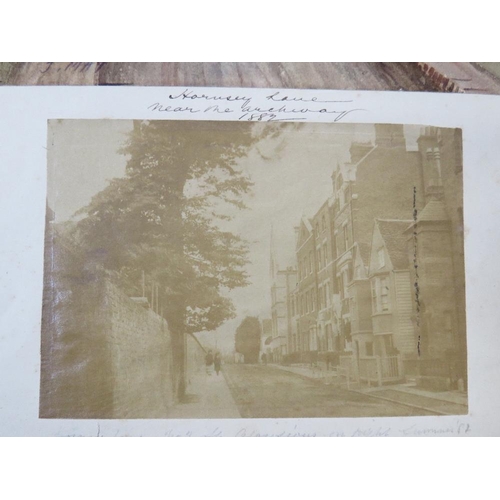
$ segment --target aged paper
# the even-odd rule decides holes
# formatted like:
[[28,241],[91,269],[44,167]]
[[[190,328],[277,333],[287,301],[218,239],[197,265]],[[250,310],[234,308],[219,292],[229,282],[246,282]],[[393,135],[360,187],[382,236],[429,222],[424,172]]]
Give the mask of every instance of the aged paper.
[[[493,110],[500,104],[498,98],[449,95],[231,89],[5,89],[1,89],[2,107],[37,102],[35,116],[7,114],[1,125],[12,139],[4,161],[31,165],[33,197],[24,206],[22,230],[31,235],[33,248],[25,257],[37,281],[15,301],[31,311],[24,324],[5,314],[5,331],[19,331],[19,338],[3,335],[3,433],[23,435],[406,435],[480,435],[497,433],[491,413],[491,388],[498,379],[497,369],[484,363],[481,352],[493,353],[499,342],[473,307],[488,305],[473,270],[483,251],[463,238],[488,226],[488,186],[478,182],[480,168],[494,168],[498,146],[490,139],[499,128]],[[25,370],[13,367],[8,352],[21,358]],[[20,401],[13,396],[17,386],[30,398]],[[29,147],[20,149],[21,129]],[[490,378],[490,388],[477,383]],[[496,279],[494,264],[489,278]]]

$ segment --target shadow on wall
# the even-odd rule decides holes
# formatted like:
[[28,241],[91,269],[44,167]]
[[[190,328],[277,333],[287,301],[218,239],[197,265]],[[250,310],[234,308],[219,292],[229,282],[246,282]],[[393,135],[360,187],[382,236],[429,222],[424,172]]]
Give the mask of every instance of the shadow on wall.
[[90,269],[83,258],[65,239],[49,226],[47,234],[51,258],[46,258],[42,328],[41,363],[40,418],[164,418],[174,402],[171,340],[167,322],[153,311],[134,302],[113,282],[112,276],[100,269]]

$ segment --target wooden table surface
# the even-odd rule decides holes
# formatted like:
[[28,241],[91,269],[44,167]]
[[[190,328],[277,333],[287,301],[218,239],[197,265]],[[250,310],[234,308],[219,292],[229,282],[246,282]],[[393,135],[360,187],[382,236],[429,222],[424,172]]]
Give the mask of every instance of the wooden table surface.
[[500,94],[500,79],[474,63],[334,63],[330,62],[312,63],[285,63],[273,62],[269,63],[247,62],[224,63],[216,62],[186,63],[106,63],[75,62],[71,63],[0,63],[0,85],[116,85],[242,87],[295,88],[371,90],[440,91],[471,92]]

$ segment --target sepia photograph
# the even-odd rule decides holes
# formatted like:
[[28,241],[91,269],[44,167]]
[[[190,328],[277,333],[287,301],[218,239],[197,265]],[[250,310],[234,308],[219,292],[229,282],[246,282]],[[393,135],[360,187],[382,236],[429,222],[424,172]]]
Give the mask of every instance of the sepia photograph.
[[47,156],[48,175],[45,238],[39,417],[43,419],[182,419],[398,417],[468,414],[468,389],[464,251],[462,130],[417,124],[193,121],[171,120],[52,119],[48,121]]

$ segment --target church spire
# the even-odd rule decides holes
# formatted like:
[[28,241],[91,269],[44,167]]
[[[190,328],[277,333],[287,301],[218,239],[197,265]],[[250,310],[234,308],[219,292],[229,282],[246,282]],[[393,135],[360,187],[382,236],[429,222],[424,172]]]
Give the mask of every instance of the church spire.
[[271,222],[270,241],[270,277],[273,282],[275,278],[277,270],[277,265],[275,257],[274,238],[274,230],[273,225]]

